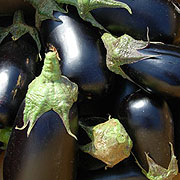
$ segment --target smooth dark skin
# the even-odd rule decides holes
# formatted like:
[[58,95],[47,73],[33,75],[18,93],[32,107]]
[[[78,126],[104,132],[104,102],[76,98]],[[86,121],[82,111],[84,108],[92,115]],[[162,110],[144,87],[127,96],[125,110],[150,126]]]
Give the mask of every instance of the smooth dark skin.
[[150,157],[158,164],[166,168],[167,168],[170,162],[171,155],[170,152],[170,147],[169,142],[173,143],[174,133],[172,118],[171,113],[167,104],[164,100],[146,93],[141,90],[129,96],[123,100],[119,107],[119,112],[118,116],[122,124],[123,124],[131,138],[134,143],[133,150],[132,150],[138,161],[143,168],[147,171],[148,167],[144,151],[145,152],[149,153]]
[[139,50],[139,52],[147,54],[155,55],[157,56],[153,58],[149,58],[141,61],[130,64],[122,65],[121,67],[125,74],[131,78],[135,83],[148,91],[162,96],[166,98],[176,97],[180,97],[180,60],[179,62],[180,54],[180,48],[177,46],[172,46],[164,44],[150,44],[149,46],[141,50]]
[[45,46],[48,43],[52,44],[58,50],[61,61],[61,67],[62,73],[66,76],[71,80],[78,84],[80,92],[81,93],[87,96],[94,97],[103,96],[107,94],[109,90],[110,85],[112,81],[112,74],[107,68],[105,62],[106,51],[101,40],[101,35],[97,29],[93,28],[90,24],[83,21],[78,15],[75,9],[69,6],[68,5],[69,14],[63,14],[59,12],[54,13],[54,16],[60,19],[63,22],[48,20],[42,23],[41,36]]
[[13,122],[18,109],[27,91],[28,85],[35,77],[35,71],[36,65],[35,65],[37,57],[37,50],[30,44],[26,42],[22,39],[18,40],[14,42],[12,41],[6,42],[0,46],[0,85],[1,83],[0,92],[0,122],[5,125],[12,125]]
[[[67,133],[65,129],[61,119],[58,114],[53,111],[48,111],[39,118],[31,132],[30,136],[27,139],[27,127],[23,130],[18,130],[13,128],[12,132],[7,149],[4,160],[3,169],[4,180],[53,180],[59,180],[63,179],[70,180],[74,180],[76,177],[76,165],[77,161],[76,157],[77,145],[77,141]],[[73,133],[77,133],[77,110],[75,105],[71,108],[69,119],[70,117],[71,128]],[[22,127],[22,113],[23,115],[24,104],[22,104],[18,113],[14,126]]]
[[108,30],[113,34],[119,36],[125,33],[137,39],[147,40],[147,26],[149,29],[149,34],[150,40],[163,42],[168,43],[172,43],[177,34],[179,25],[179,14],[175,10],[173,6],[169,1],[165,0],[145,0],[143,3],[142,0],[116,0],[126,3],[130,6],[132,10],[132,14],[129,14],[126,10],[119,8],[114,9],[110,8],[101,8],[93,10],[92,14],[98,22],[99,22]]

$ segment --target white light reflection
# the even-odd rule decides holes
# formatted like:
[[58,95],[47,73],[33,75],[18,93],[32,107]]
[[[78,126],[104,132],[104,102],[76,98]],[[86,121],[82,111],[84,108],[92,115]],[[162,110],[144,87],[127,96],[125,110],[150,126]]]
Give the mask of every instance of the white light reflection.
[[70,52],[69,55],[70,53],[69,58],[74,58],[79,56],[79,52],[78,47],[79,47],[77,42],[78,42],[77,36],[75,36],[75,35],[71,28],[68,28],[67,33],[65,33],[65,36],[68,36],[64,38],[69,42],[70,42],[72,43],[67,43],[67,47],[68,45],[67,49],[71,50],[71,54]]
[[8,75],[8,70],[6,70],[1,72],[0,73],[0,90],[1,94],[5,92],[7,88],[8,82],[8,78],[9,80]]
[[80,47],[79,42],[77,37],[78,37],[76,33],[75,33],[73,29],[70,28],[66,29],[66,33],[64,33],[64,40],[70,43],[66,43],[66,49],[67,51],[71,51],[71,53],[68,53],[69,58],[73,59],[74,58],[78,57],[79,55],[79,49]]
[[142,108],[145,104],[146,103],[145,100],[140,100],[140,101],[133,103],[132,107],[137,109]]

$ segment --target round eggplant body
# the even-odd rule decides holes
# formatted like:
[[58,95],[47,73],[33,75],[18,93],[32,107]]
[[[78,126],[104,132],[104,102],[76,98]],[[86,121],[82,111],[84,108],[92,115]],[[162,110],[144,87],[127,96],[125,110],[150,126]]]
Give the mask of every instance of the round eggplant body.
[[112,8],[101,8],[93,10],[92,14],[98,22],[102,25],[113,34],[119,36],[125,33],[137,39],[147,40],[147,28],[149,28],[149,34],[150,40],[163,42],[167,43],[171,43],[176,36],[179,26],[179,15],[170,1],[164,0],[147,0],[143,1],[139,0],[116,0],[122,2],[127,3],[132,10],[132,14],[129,14],[125,9],[117,8],[116,9]]
[[[77,145],[76,140],[68,134],[59,115],[52,110],[45,113],[39,118],[32,130],[28,138],[27,135],[27,127],[23,130],[19,130],[15,129],[16,126],[21,127],[23,123],[23,113],[24,105],[23,103],[18,112],[13,130],[9,141],[4,160],[4,167],[3,172],[4,180],[53,180],[74,180],[76,175],[76,166],[77,158],[76,160]],[[72,132],[76,134],[77,132],[77,111],[75,103],[70,111],[69,115],[71,128]]]
[[134,145],[132,150],[139,163],[142,167],[144,169],[148,172],[148,165],[145,153],[146,153],[159,165],[167,169],[171,159],[171,149],[170,143],[174,144],[174,127],[170,110],[166,102],[159,98],[151,95],[141,90],[140,90],[126,97],[122,102],[119,107],[119,112],[118,116],[121,122],[126,129],[133,142]]
[[36,62],[38,53],[36,49],[30,44],[23,40],[22,41],[23,38],[13,42],[15,41],[10,41],[5,43],[0,46],[0,85],[1,83],[0,90],[0,122],[6,125],[8,125],[12,124],[14,120],[19,107],[26,94],[29,83],[35,78],[35,74]]
[[96,97],[103,96],[107,94],[110,88],[112,74],[107,68],[105,62],[106,51],[101,40],[101,36],[98,30],[94,28],[87,23],[80,19],[80,18],[77,14],[76,10],[69,8],[69,14],[64,14],[59,12],[55,12],[54,16],[62,21],[58,21],[48,20],[42,23],[41,33],[42,39],[45,45],[51,43],[58,51],[59,55],[61,59],[61,66],[62,74],[68,77],[69,79],[78,84],[80,93],[92,97]]
[[166,98],[178,97],[179,99],[180,95],[180,60],[179,62],[180,56],[180,48],[176,46],[174,46],[163,44],[150,44],[145,48],[137,51],[141,52],[139,53],[149,54],[153,56],[155,56],[129,64],[122,65],[121,67],[124,73],[133,81],[138,85],[150,92],[155,93],[159,95],[161,95]]

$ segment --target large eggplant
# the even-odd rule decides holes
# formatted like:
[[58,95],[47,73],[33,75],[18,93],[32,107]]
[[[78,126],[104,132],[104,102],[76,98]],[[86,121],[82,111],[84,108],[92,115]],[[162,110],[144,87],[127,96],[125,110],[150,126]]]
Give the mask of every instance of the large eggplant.
[[106,62],[109,69],[116,73],[121,75],[126,78],[132,81],[149,92],[158,94],[163,96],[167,98],[176,97],[180,98],[180,60],[179,62],[180,56],[180,47],[178,46],[171,45],[160,43],[156,43],[138,40],[133,39],[133,38],[126,34],[118,38],[116,38],[106,32],[102,37],[102,38],[107,49],[107,55]]
[[35,77],[35,73],[36,63],[38,53],[37,49],[27,42],[27,39],[25,42],[22,38],[18,40],[14,42],[15,41],[9,41],[5,43],[0,46],[0,85],[1,83],[0,92],[0,122],[6,125],[9,125],[13,123],[16,114],[19,107],[21,103],[24,98],[27,91],[28,85]]
[[142,169],[142,171],[149,179],[158,178],[163,180],[166,179],[170,180],[178,173],[178,169],[176,157],[175,158],[173,149],[174,139],[174,126],[171,113],[167,103],[162,99],[155,96],[149,94],[141,90],[136,91],[138,92],[133,93],[127,97],[120,103],[118,116],[122,124],[123,124],[134,143],[133,149],[133,153],[137,160],[139,165]]
[[150,40],[159,41],[168,43],[172,43],[173,40],[176,36],[178,31],[179,25],[179,15],[176,11],[175,8],[171,2],[167,0],[148,0],[144,1],[138,0],[117,0],[122,2],[127,3],[132,10],[132,14],[130,14],[124,9],[118,8],[114,9],[110,8],[101,8],[93,10],[92,14],[99,23],[100,23],[108,30],[113,34],[119,36],[125,33],[128,34],[137,39],[147,40],[147,28],[149,28],[149,34]]
[[[62,179],[71,180],[75,179],[76,174],[77,152],[77,144],[76,140],[67,133],[62,122],[62,120],[57,113],[51,110],[43,114],[38,120],[31,132],[30,136],[27,137],[27,128],[23,130],[19,130],[15,129],[15,126],[22,126],[23,120],[23,116],[24,102],[20,108],[17,116],[15,122],[5,155],[4,162],[4,168],[3,172],[4,180],[53,180],[60,180]],[[77,109],[75,105],[71,109],[69,117],[73,133],[76,133],[77,129]]]
[[75,169],[74,165],[76,161],[76,144],[75,135],[77,131],[77,109],[74,109],[73,103],[77,101],[78,91],[78,86],[66,77],[62,75],[59,66],[57,51],[52,47],[53,52],[48,52],[44,60],[43,68],[41,74],[32,81],[29,85],[24,104],[22,104],[17,116],[8,145],[4,162],[4,180],[30,180],[34,179],[39,180],[58,180],[62,179],[71,180],[75,179]]
[[45,46],[49,43],[53,45],[58,50],[60,58],[62,59],[61,63],[61,67],[62,73],[66,76],[71,80],[75,82],[79,85],[79,92],[86,96],[95,97],[105,96],[109,92],[110,86],[112,82],[112,74],[107,68],[105,64],[105,57],[106,51],[100,38],[100,34],[98,30],[92,27],[87,23],[84,22],[78,15],[75,9],[69,6],[69,14],[64,14],[56,11],[53,15],[61,21],[46,20],[42,23],[41,34],[42,40]]

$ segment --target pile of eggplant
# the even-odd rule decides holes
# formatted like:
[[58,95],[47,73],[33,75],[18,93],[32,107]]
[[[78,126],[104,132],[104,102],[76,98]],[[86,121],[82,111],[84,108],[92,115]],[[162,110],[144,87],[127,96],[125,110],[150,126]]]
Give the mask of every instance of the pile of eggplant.
[[176,0],[55,0],[19,0],[9,1],[1,0],[0,5],[0,158],[0,180],[149,180],[176,180],[180,179],[180,77],[180,2]]

